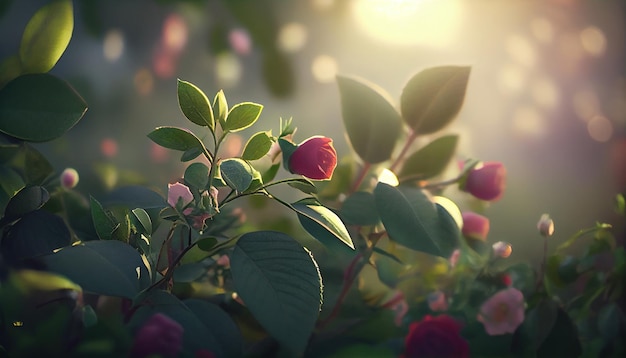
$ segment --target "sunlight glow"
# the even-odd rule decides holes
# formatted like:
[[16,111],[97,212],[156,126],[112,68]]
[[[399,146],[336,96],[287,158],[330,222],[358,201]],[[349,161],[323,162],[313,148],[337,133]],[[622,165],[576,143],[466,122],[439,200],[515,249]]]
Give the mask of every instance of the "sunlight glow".
[[601,142],[606,142],[612,138],[613,132],[613,126],[611,122],[605,117],[600,115],[595,115],[587,124],[587,129],[591,138],[596,141]]
[[506,43],[506,50],[513,60],[524,66],[528,67],[532,67],[535,65],[537,56],[536,51],[532,44],[527,37],[519,35],[512,35],[507,38]]
[[547,19],[543,18],[536,18],[531,21],[530,25],[531,31],[536,40],[541,43],[546,44],[551,43],[554,37],[554,30],[552,25]]
[[525,86],[528,77],[524,70],[521,66],[513,64],[505,64],[500,70],[498,74],[499,83],[503,89],[512,92],[520,92]]
[[590,55],[598,57],[603,55],[606,49],[606,38],[603,32],[595,26],[590,26],[581,31],[580,35],[580,39],[583,49]]
[[322,83],[326,83],[333,82],[338,71],[338,65],[335,59],[327,55],[320,55],[314,58],[311,68],[314,78],[318,81]]
[[532,97],[537,104],[545,108],[552,108],[556,106],[558,102],[559,98],[559,91],[558,89],[552,80],[546,77],[542,77],[532,82],[531,87],[531,93]]
[[543,136],[546,131],[544,120],[544,118],[536,108],[528,106],[518,108],[513,115],[513,120],[512,122],[514,133],[526,137],[532,137],[537,138]]
[[433,47],[444,47],[450,44],[456,37],[460,23],[462,11],[462,2],[458,0],[352,0],[352,10],[358,24],[367,34],[376,39],[396,45],[421,45]]
[[105,36],[103,43],[103,52],[105,57],[108,61],[113,62],[117,61],[121,56],[124,50],[124,38],[122,33],[118,30],[110,30]]
[[378,182],[380,182],[393,186],[398,186],[399,184],[398,178],[396,176],[393,172],[388,169],[383,169],[383,171],[379,174],[378,178]]
[[214,72],[219,85],[223,87],[232,87],[238,83],[242,75],[242,65],[238,58],[233,53],[225,52],[217,55],[215,58]]
[[595,93],[590,90],[586,89],[584,90],[580,90],[575,93],[572,100],[572,103],[574,111],[579,117],[579,118],[587,122],[600,111],[600,103],[599,99]]
[[283,51],[291,53],[296,52],[301,49],[305,45],[307,38],[307,30],[305,26],[299,23],[293,22],[282,27],[278,35],[278,47]]

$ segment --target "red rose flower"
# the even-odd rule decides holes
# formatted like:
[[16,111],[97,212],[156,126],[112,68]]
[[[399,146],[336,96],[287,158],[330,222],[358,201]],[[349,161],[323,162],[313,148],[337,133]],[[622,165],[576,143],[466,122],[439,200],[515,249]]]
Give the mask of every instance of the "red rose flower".
[[469,344],[460,335],[461,325],[451,317],[446,315],[441,315],[434,317],[427,315],[422,321],[412,323],[409,328],[409,332],[405,339],[405,351],[402,358],[425,357],[452,357],[456,358],[469,357]]
[[331,179],[332,175],[337,164],[337,154],[332,144],[332,139],[327,137],[319,136],[313,136],[299,144],[289,158],[289,170],[295,174],[299,174],[311,179],[318,180],[326,180]]
[[506,170],[502,163],[498,162],[487,162],[469,171],[467,178],[462,189],[468,192],[477,198],[488,201],[495,201],[500,199],[504,191],[506,182]]

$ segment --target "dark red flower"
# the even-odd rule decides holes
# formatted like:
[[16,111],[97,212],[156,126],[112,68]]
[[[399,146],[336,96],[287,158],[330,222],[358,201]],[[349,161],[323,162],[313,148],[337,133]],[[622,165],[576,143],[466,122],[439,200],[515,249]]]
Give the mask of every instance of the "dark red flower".
[[405,339],[405,351],[402,358],[433,357],[445,357],[456,358],[469,357],[469,345],[467,341],[460,336],[461,325],[454,319],[447,315],[441,315],[434,317],[427,314],[422,321],[412,323],[409,327],[409,332]]
[[141,358],[153,355],[160,355],[164,357],[176,357],[180,352],[182,348],[183,328],[180,324],[162,313],[156,313],[146,321],[136,334],[131,351],[131,357],[136,358]]
[[330,180],[337,165],[337,154],[332,144],[332,139],[327,137],[319,136],[313,136],[299,144],[289,158],[289,168],[292,173],[299,174],[311,179],[318,180]]
[[506,170],[502,163],[498,162],[486,162],[469,171],[467,178],[464,184],[463,189],[477,198],[488,201],[495,201],[500,199],[504,191],[506,183]]

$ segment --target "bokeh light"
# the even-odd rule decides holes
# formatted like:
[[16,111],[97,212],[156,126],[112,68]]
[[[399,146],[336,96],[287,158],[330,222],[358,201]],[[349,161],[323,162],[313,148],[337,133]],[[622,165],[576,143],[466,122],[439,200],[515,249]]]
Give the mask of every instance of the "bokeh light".
[[237,56],[230,52],[223,52],[214,57],[214,71],[217,82],[220,87],[233,87],[240,81],[243,69],[240,61]]
[[101,154],[105,156],[107,158],[112,158],[116,156],[118,152],[118,144],[116,140],[111,138],[105,138],[101,140],[100,145],[100,150]]
[[582,30],[580,34],[580,39],[583,49],[588,53],[593,56],[599,57],[603,55],[606,49],[606,39],[603,32],[595,26],[589,26]]
[[243,29],[235,29],[229,32],[228,38],[230,46],[232,50],[236,53],[240,55],[248,55],[251,51],[252,47],[252,43],[248,32]]
[[552,42],[554,37],[554,30],[553,26],[550,21],[544,18],[534,18],[530,24],[530,28],[533,35],[537,41],[544,44],[548,44]]
[[311,70],[314,77],[318,82],[325,83],[333,82],[338,71],[338,65],[336,61],[333,57],[326,55],[320,55],[314,58],[311,66]]
[[456,0],[353,0],[352,5],[352,11],[358,25],[370,36],[381,41],[397,45],[420,45],[432,47],[444,47],[450,44],[456,37],[461,23],[462,7],[462,1]]
[[515,110],[512,120],[513,129],[515,134],[524,138],[535,138],[542,137],[547,131],[544,117],[535,107],[529,106],[524,106]]
[[115,29],[111,30],[105,35],[103,43],[103,50],[104,56],[107,61],[114,62],[118,60],[122,56],[124,49],[124,37],[121,31]]
[[536,103],[542,107],[547,108],[554,108],[557,104],[559,100],[559,91],[558,89],[552,80],[546,77],[542,77],[532,81],[530,88],[531,94],[533,99]]
[[498,80],[501,87],[505,90],[509,92],[513,92],[517,93],[524,89],[527,81],[528,77],[525,70],[521,66],[514,64],[508,63],[503,66],[500,70],[498,74]]
[[188,35],[188,29],[185,21],[179,14],[170,14],[164,21],[162,33],[162,44],[168,52],[179,53],[186,46]]
[[306,27],[301,24],[296,22],[292,22],[285,25],[281,28],[278,37],[278,47],[285,52],[291,53],[299,51],[305,45],[307,38],[308,33]]
[[153,91],[154,85],[154,79],[151,72],[145,68],[140,68],[135,74],[133,82],[136,90],[140,95],[145,96],[149,95]]
[[533,67],[537,61],[537,57],[536,50],[529,39],[524,36],[515,34],[508,37],[506,41],[505,46],[507,52],[512,59],[519,64],[528,67]]
[[611,122],[605,117],[601,115],[595,115],[587,124],[587,129],[589,134],[592,139],[598,142],[606,142],[610,140],[613,134],[613,126]]
[[572,99],[572,103],[574,111],[578,116],[578,117],[584,121],[588,121],[595,115],[600,112],[600,103],[599,99],[595,93],[591,90],[587,89],[582,89],[584,90],[579,90],[573,95]]

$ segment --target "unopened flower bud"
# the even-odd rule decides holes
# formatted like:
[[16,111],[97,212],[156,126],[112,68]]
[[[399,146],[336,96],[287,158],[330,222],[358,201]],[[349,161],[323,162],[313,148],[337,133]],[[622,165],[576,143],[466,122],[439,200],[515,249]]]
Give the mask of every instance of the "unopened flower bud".
[[498,162],[486,162],[471,169],[467,175],[466,181],[461,189],[468,192],[479,199],[489,201],[494,201],[498,200],[502,197],[506,183],[506,170],[502,163]]
[[300,143],[291,155],[289,159],[289,168],[292,173],[302,175],[310,179],[317,180],[327,180],[331,179],[337,164],[337,153],[333,146],[333,142],[331,138],[320,136],[313,136]]
[[65,188],[69,189],[73,188],[77,185],[79,181],[79,177],[78,173],[75,169],[71,168],[66,168],[62,173],[60,177],[61,185]]
[[485,242],[490,228],[490,223],[488,218],[479,214],[472,212],[463,212],[462,215],[463,221],[463,225],[462,232],[464,236],[471,239],[480,241]]
[[507,258],[511,255],[512,251],[512,248],[510,244],[502,241],[501,241],[494,243],[492,246],[494,254],[497,257],[503,258]]
[[547,237],[545,238],[552,236],[554,232],[555,229],[553,220],[552,220],[548,214],[543,214],[537,224],[537,228],[542,236]]

